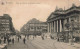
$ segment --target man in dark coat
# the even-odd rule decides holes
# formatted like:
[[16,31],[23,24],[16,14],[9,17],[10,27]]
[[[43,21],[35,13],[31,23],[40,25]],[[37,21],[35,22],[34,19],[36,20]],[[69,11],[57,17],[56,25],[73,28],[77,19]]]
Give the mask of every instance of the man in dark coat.
[[23,41],[25,45],[25,43],[26,39],[24,37]]
[[1,45],[2,41],[0,38],[0,43]]
[[6,43],[6,37],[4,37],[4,43]]

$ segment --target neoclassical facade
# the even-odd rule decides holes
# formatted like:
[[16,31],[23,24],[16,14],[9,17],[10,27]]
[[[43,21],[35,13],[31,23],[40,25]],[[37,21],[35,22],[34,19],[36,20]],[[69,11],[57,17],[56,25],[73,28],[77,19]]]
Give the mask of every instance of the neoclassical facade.
[[[57,34],[63,31],[70,31],[66,28],[65,24],[68,23],[70,23],[71,25],[72,21],[76,22],[74,24],[76,25],[74,25],[76,29],[77,27],[78,26],[79,28],[80,16],[80,6],[76,6],[75,4],[72,4],[72,8],[71,6],[70,8],[66,10],[64,8],[64,10],[61,8],[56,8],[54,12],[53,11],[47,19],[48,27],[48,32],[53,33],[51,34],[56,34],[57,37]],[[71,26],[70,25],[70,27],[71,27]],[[77,24],[78,24],[78,25],[77,25]]]

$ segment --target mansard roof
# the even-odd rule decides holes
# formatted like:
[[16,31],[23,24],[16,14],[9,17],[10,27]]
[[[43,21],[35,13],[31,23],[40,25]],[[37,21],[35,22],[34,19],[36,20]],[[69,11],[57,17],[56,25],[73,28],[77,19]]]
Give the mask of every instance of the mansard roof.
[[42,23],[42,21],[40,21],[35,18],[34,18],[30,20],[29,20],[27,24],[34,23],[32,24],[38,23]]

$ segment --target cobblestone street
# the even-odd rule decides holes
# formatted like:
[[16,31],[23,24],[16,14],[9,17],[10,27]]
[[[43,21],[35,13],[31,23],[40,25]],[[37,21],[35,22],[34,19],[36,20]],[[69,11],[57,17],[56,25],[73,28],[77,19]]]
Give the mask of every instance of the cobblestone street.
[[58,42],[55,40],[49,39],[51,38],[45,38],[47,39],[43,40],[39,37],[38,37],[34,39],[30,39],[26,41],[26,44],[24,44],[22,38],[19,42],[15,41],[15,44],[12,44],[8,45],[8,49],[71,49],[69,48],[76,49],[80,49],[79,47],[73,46],[68,43]]

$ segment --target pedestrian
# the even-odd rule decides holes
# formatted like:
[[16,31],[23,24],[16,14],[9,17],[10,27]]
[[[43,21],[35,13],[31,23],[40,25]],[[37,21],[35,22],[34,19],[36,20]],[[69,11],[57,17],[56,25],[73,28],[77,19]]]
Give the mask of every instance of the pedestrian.
[[74,43],[75,41],[75,36],[73,39]]
[[42,35],[42,40],[44,40],[44,37]]
[[0,37],[0,45],[2,41]]
[[9,46],[10,41],[9,38],[7,40]]
[[9,42],[12,42],[10,37]]
[[12,42],[14,45],[14,39],[13,37]]
[[21,36],[20,34],[20,38],[21,40]]
[[59,41],[59,38],[56,40]]
[[6,43],[6,39],[4,39],[4,43]]
[[33,38],[34,40],[34,35]]
[[18,38],[18,43],[19,41],[19,36]]
[[23,41],[25,45],[25,43],[26,39],[24,37]]
[[4,37],[4,43],[6,43],[6,37]]

